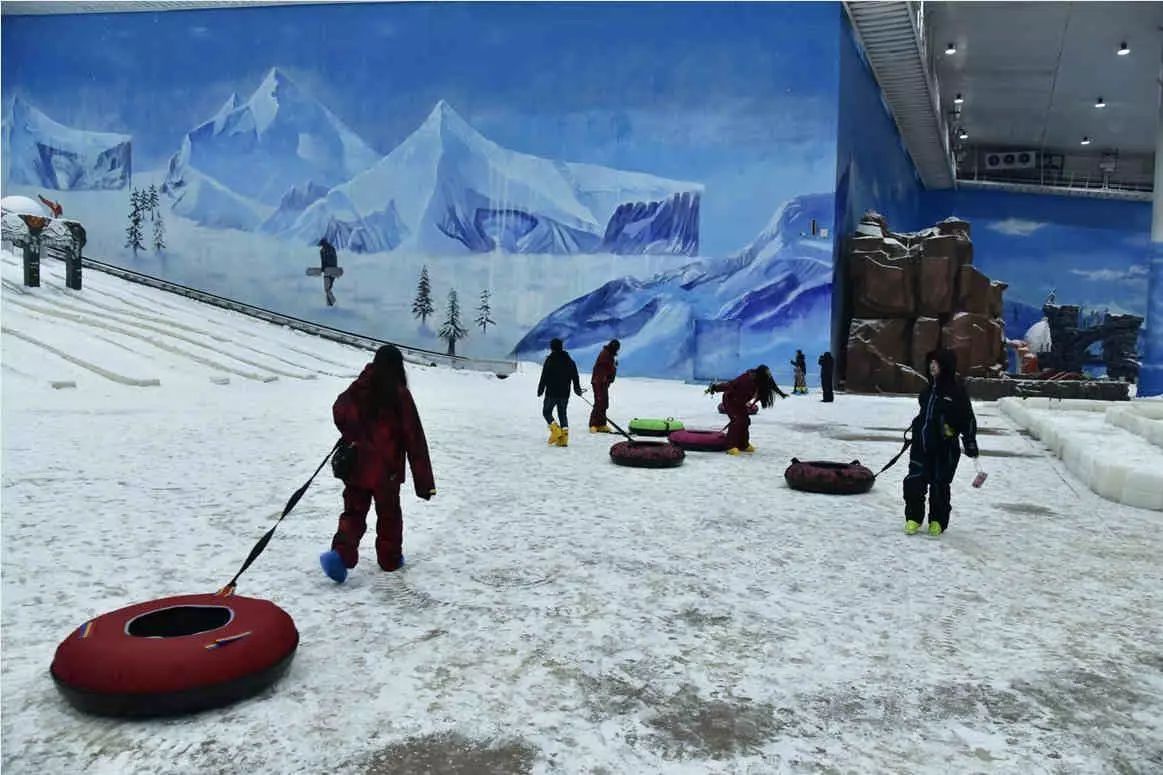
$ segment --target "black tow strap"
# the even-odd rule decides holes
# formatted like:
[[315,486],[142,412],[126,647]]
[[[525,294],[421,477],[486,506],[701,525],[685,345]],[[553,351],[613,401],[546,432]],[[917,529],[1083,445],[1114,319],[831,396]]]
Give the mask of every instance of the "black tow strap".
[[291,496],[275,524],[260,538],[239,570],[228,584],[216,593],[221,596],[228,596],[232,595],[240,577],[264,551],[280,523],[294,508],[327,462],[342,443],[342,437],[331,449],[308,480],[297,490]]
[[908,449],[911,446],[912,440],[909,436],[909,431],[908,429],[904,431],[904,442],[902,447],[898,453],[881,469],[874,475],[874,479],[878,477],[891,467],[896,464],[901,457]]
[[[636,442],[631,435],[625,431],[607,416],[607,424],[613,426],[615,430],[625,437],[632,443]],[[595,406],[581,394],[579,398],[592,408]]]

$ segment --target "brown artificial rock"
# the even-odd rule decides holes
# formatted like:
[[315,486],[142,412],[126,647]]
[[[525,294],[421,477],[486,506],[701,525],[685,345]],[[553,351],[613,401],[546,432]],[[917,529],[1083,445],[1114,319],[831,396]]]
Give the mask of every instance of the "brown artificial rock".
[[909,362],[914,369],[924,374],[927,368],[924,357],[930,352],[937,349],[940,343],[941,327],[939,320],[932,317],[919,317],[913,323]]
[[911,317],[916,309],[915,286],[916,264],[908,259],[892,259],[882,251],[872,253],[854,253],[850,256],[849,267],[853,315],[857,318]]
[[897,365],[906,358],[911,330],[910,320],[890,317],[889,319],[855,319],[851,321],[847,349],[847,389],[871,392],[896,392],[899,381]]
[[995,348],[1000,345],[1000,339],[994,339],[997,331],[993,320],[984,315],[962,312],[957,314],[942,328],[942,343],[944,347],[953,351],[957,358],[958,372],[964,376],[984,376],[996,361]]
[[953,312],[954,292],[953,273],[956,267],[953,259],[943,256],[924,257],[920,260],[917,273],[918,290],[916,311],[921,315],[941,315]]
[[956,310],[981,315],[987,315],[990,311],[991,289],[989,278],[973,266],[963,265],[959,270],[957,289]]
[[1008,287],[1008,283],[993,280],[990,284],[990,293],[988,314],[992,317],[999,318],[1003,317],[1004,311],[1004,292]]

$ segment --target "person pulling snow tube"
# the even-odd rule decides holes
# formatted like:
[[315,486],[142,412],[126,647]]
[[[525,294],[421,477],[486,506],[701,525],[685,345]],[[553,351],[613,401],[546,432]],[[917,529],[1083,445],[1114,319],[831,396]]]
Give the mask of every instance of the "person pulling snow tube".
[[642,418],[634,418],[629,425],[629,430],[632,435],[636,435],[652,437],[667,437],[672,431],[683,430],[685,426],[682,422],[671,418],[662,419]]
[[[752,402],[748,407],[748,413],[751,415],[756,415],[759,410],[758,404]],[[721,402],[718,404],[717,411],[721,414],[727,415],[727,409],[725,403]]]
[[669,435],[670,442],[686,451],[722,452],[728,448],[728,443],[726,433],[719,430],[703,430],[686,429],[673,432]]
[[635,441],[620,441],[610,448],[610,457],[614,463],[622,466],[644,468],[670,468],[680,466],[686,456],[683,449],[666,441]]
[[793,458],[792,462],[785,471],[785,480],[792,489],[816,493],[846,495],[867,493],[872,487],[876,477],[874,473],[858,461],[847,463],[824,461],[803,461]]
[[292,618],[271,601],[231,595],[196,594],[164,598],[133,605],[97,617],[83,624],[59,645],[49,671],[59,691],[70,704],[82,712],[105,716],[139,718],[182,715],[226,705],[251,696],[274,684],[288,670],[300,638]]

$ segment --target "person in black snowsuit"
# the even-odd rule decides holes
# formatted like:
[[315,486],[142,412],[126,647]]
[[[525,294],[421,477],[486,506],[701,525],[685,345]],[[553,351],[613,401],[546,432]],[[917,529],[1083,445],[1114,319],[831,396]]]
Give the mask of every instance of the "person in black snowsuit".
[[930,383],[919,395],[920,410],[911,427],[912,439],[908,472],[903,483],[906,522],[905,531],[909,534],[916,534],[924,520],[926,488],[929,495],[929,534],[937,536],[948,529],[951,506],[950,488],[960,457],[959,435],[967,457],[978,458],[979,452],[976,437],[977,428],[975,416],[966,390],[957,377],[955,353],[946,349],[939,349],[926,354]]
[[819,357],[818,363],[821,369],[820,373],[821,377],[821,385],[823,392],[823,402],[833,402],[834,398],[833,390],[834,374],[834,360],[831,352],[826,352]]
[[806,359],[801,350],[797,349],[795,358],[790,362],[793,367],[794,372],[793,393],[807,395],[808,391],[806,383]]
[[[568,446],[569,433],[567,412],[571,383],[574,393],[580,397],[583,393],[576,364],[564,348],[562,340],[555,337],[550,344],[551,352],[544,362],[537,393],[538,397],[544,396],[543,415],[549,427],[549,445],[563,447]],[[555,407],[560,422],[554,421],[553,412]]]
[[338,267],[337,253],[334,247],[326,238],[322,238],[319,242],[321,267],[324,275],[324,285],[326,298],[328,306],[333,306],[335,303],[335,298],[332,292],[332,288],[335,278],[332,274],[327,272],[328,269],[334,269]]

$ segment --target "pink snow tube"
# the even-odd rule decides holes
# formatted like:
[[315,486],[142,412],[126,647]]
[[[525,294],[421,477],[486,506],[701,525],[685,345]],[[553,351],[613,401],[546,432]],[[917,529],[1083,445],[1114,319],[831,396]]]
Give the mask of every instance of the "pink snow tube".
[[714,452],[725,451],[728,447],[726,434],[722,431],[716,430],[699,430],[688,429],[673,432],[668,436],[671,443],[687,451],[701,451]]
[[[758,404],[754,403],[750,403],[748,408],[749,410],[749,414],[754,415],[758,413]],[[724,403],[720,402],[717,409],[720,414],[727,414],[726,408]]]

